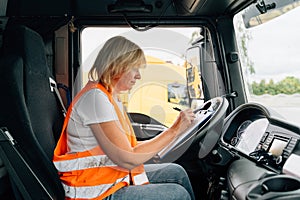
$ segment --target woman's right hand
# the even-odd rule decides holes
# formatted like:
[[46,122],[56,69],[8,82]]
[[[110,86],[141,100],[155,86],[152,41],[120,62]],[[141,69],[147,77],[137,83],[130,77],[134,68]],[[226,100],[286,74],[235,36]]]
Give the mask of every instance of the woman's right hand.
[[185,111],[180,111],[180,113],[178,117],[171,127],[169,129],[173,130],[176,134],[176,138],[179,135],[189,127],[193,122],[196,116],[195,115],[192,109],[188,108],[190,109],[183,110]]

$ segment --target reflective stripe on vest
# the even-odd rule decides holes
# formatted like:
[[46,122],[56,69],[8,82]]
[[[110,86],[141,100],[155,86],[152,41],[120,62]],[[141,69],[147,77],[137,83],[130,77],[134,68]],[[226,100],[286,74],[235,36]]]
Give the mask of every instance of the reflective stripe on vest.
[[102,199],[112,194],[121,188],[130,184],[130,179],[134,185],[140,185],[149,183],[143,165],[138,166],[129,172],[129,170],[120,167],[114,164],[102,150],[99,146],[87,151],[68,154],[67,139],[67,135],[66,130],[73,106],[83,94],[91,89],[97,88],[104,92],[108,97],[110,101],[113,105],[118,116],[121,125],[126,134],[129,141],[132,147],[136,145],[137,143],[133,130],[126,112],[122,114],[116,103],[114,101],[111,95],[102,85],[90,82],[79,92],[69,107],[63,126],[61,135],[54,152],[53,162],[58,171],[61,180],[65,190],[66,195],[66,199]]
[[95,186],[91,186],[77,187],[69,186],[65,184],[63,184],[63,189],[64,187],[66,197],[72,199],[78,198],[79,199],[91,199],[96,198],[102,195],[110,188],[115,184],[122,182],[124,182],[124,181],[129,183],[130,179],[129,175],[126,176],[126,177],[119,179],[113,184],[103,184]]
[[132,180],[135,186],[136,185],[140,185],[149,183],[149,181],[145,172],[142,172],[142,173],[134,175],[133,178],[133,180]]
[[54,162],[54,164],[56,168],[59,172],[64,172],[77,170],[81,170],[91,168],[106,166],[117,167],[117,165],[112,162],[106,155],[95,155],[91,156],[84,157],[68,160],[58,161]]

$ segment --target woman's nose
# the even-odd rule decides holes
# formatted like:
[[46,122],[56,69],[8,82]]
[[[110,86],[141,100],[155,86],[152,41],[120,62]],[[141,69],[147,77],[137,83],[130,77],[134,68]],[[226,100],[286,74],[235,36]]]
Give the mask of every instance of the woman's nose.
[[136,76],[135,74],[135,79],[141,79],[141,75],[140,71],[137,71]]

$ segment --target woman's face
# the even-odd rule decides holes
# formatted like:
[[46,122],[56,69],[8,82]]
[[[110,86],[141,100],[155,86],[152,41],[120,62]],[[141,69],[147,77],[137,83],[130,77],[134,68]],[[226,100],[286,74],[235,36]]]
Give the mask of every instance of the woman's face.
[[136,80],[141,79],[141,75],[139,69],[139,67],[134,67],[127,72],[123,73],[120,77],[116,79],[116,82],[114,86],[114,90],[117,92],[125,91],[129,90],[135,85],[136,81]]

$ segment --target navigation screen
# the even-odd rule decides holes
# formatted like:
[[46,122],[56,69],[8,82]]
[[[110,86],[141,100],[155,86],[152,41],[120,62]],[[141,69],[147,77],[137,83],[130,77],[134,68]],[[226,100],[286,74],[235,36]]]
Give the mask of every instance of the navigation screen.
[[284,140],[276,138],[275,137],[272,143],[270,149],[269,147],[269,152],[272,153],[273,156],[277,157],[281,155],[283,151],[283,150],[286,146],[288,142]]

